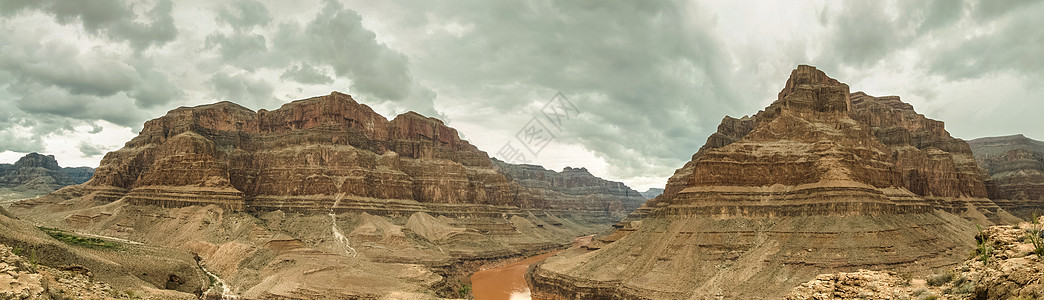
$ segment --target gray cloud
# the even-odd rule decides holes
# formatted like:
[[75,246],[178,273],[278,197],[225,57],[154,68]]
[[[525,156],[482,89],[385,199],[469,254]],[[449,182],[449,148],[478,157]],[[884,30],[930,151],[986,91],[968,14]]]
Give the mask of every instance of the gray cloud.
[[[995,29],[989,34],[979,34],[944,44],[929,59],[930,70],[952,79],[978,78],[994,72],[1013,72],[1025,74],[1032,74],[1039,79],[1044,79],[1044,62],[1041,58],[1041,53],[1044,53],[1044,43],[1031,41],[1044,41],[1044,20],[1039,12],[1044,11],[1044,1],[981,1],[976,7],[976,15],[986,15],[991,16],[978,27],[989,25]],[[1006,14],[1009,18],[993,21],[992,16]]]
[[[956,136],[1017,133],[1044,137],[1031,114],[1038,106],[1044,73],[1042,24],[1043,0],[945,0],[760,3],[756,5],[726,1],[525,1],[315,0],[301,4],[244,0],[226,2],[149,0],[145,2],[122,1],[0,0],[0,28],[0,54],[0,121],[0,150],[34,151],[69,140],[85,155],[99,160],[95,136],[119,137],[124,130],[110,130],[100,119],[133,129],[175,107],[230,100],[252,108],[273,108],[281,102],[341,90],[383,112],[411,110],[446,119],[486,151],[495,152],[557,91],[563,92],[583,112],[565,124],[555,143],[584,153],[547,153],[554,163],[571,159],[603,165],[599,175],[622,181],[667,177],[699,148],[724,115],[752,114],[772,101],[795,64],[813,64],[860,91],[899,94],[929,116],[944,120]],[[80,146],[81,134],[90,134],[91,141]]]
[[241,32],[238,31],[230,33],[215,32],[207,36],[205,44],[206,48],[217,48],[224,62],[247,70],[252,71],[260,67],[266,67],[271,66],[279,61],[273,61],[266,44],[266,38],[260,34],[249,32]]
[[[95,96],[70,94],[62,90],[44,87],[37,87],[24,91],[23,97],[14,101],[17,108],[24,112],[31,114],[42,114],[90,121],[95,120],[104,120],[116,124],[134,128],[140,128],[142,121],[148,117],[133,104],[133,99],[123,97],[101,98]],[[51,129],[41,133],[58,131],[59,128],[36,125],[36,129]],[[71,125],[66,125],[60,128],[71,129]]]
[[106,153],[108,147],[100,145],[97,145],[86,142],[81,142],[77,147],[84,157],[101,155]]
[[[706,132],[713,129],[724,113],[745,102],[758,100],[739,97],[731,85],[730,63],[722,43],[712,30],[712,16],[681,2],[580,1],[576,2],[510,2],[464,1],[441,3],[426,1],[397,1],[383,13],[375,18],[401,26],[399,34],[417,37],[427,59],[414,63],[420,75],[439,87],[465,99],[482,99],[473,106],[495,108],[502,114],[528,114],[534,102],[542,103],[557,91],[561,91],[577,103],[583,114],[569,124],[560,138],[561,142],[581,145],[607,161],[613,175],[627,178],[644,174],[668,174],[687,160],[702,144]],[[482,115],[488,120],[497,116]],[[521,127],[521,123],[505,126]]]
[[[130,127],[138,127],[146,116],[137,107],[150,108],[171,102],[182,94],[166,74],[155,69],[150,60],[137,57],[125,57],[100,49],[84,51],[75,45],[57,40],[39,41],[32,35],[0,34],[0,41],[7,44],[0,47],[5,55],[0,58],[0,74],[5,74],[10,80],[5,81],[6,89],[17,101],[17,106],[29,114],[43,113],[83,120],[104,120]],[[123,107],[105,108],[110,105],[127,105]]]
[[[880,1],[865,0],[861,1],[833,2],[843,5],[838,11],[828,10],[822,11],[820,21],[829,29],[827,43],[823,49],[823,55],[822,60],[832,65],[827,68],[838,68],[843,65],[859,68],[866,68],[875,66],[881,60],[898,50],[908,46],[911,40],[916,37],[918,25],[911,15],[922,10],[915,10],[918,5],[908,4],[905,11],[898,15],[892,15]],[[933,18],[945,20],[948,14],[944,13]],[[925,1],[914,2],[923,6]]]
[[[928,65],[930,71],[954,79],[978,77],[993,71],[1017,69],[1034,73],[1044,72],[1044,62],[1037,58],[1044,49],[1044,45],[1027,41],[1044,39],[1044,32],[1036,29],[1044,25],[1039,13],[1044,7],[1044,1],[1039,0],[967,1],[924,0],[899,2],[897,7],[890,7],[878,1],[851,1],[841,2],[842,7],[836,11],[822,10],[821,22],[829,28],[828,38],[830,47],[824,48],[822,58],[835,68],[845,66],[859,68],[872,67],[889,55],[926,44],[917,40],[934,40],[940,37],[933,36],[933,30],[961,23],[960,29],[948,28],[949,32],[935,34],[947,37],[937,40],[938,46],[928,50],[922,62]],[[959,36],[947,36],[955,33]]]
[[34,136],[28,137],[17,135],[10,130],[5,128],[6,129],[0,129],[0,152],[4,151],[8,151],[24,153],[35,152],[44,152],[43,138]]
[[244,30],[254,26],[266,24],[267,9],[253,2],[238,2],[232,8],[219,14],[219,19],[231,25],[232,31],[217,31],[210,34],[206,41],[207,48],[218,49],[224,62],[250,72],[265,69],[275,69],[283,72],[281,78],[304,84],[332,83],[334,79],[305,66],[328,67],[333,71],[333,76],[350,80],[349,92],[361,99],[377,102],[384,101],[396,103],[399,107],[434,116],[446,117],[434,109],[435,92],[419,84],[410,73],[410,63],[406,56],[377,41],[375,33],[363,26],[361,16],[355,11],[344,7],[339,1],[322,1],[322,6],[311,20],[304,22],[290,20],[278,23],[273,32],[257,32]]
[[280,77],[280,79],[293,81],[304,84],[328,84],[333,83],[333,79],[327,75],[324,71],[306,64],[294,65],[285,70]]
[[218,99],[216,100],[227,100],[231,101],[254,108],[271,108],[272,105],[277,102],[273,97],[273,86],[268,82],[260,78],[255,78],[246,74],[229,75],[224,73],[219,73],[212,76],[210,81],[214,92]]
[[[78,1],[40,0],[2,0],[0,4],[0,15],[10,15],[29,10],[36,10],[53,16],[61,24],[79,24],[89,33],[108,37],[116,40],[128,42],[133,47],[139,50],[154,46],[161,46],[175,39],[178,33],[171,15],[173,4],[170,0],[160,0],[141,17],[134,12],[134,4],[117,0]],[[144,17],[151,20],[147,23],[138,21]]]
[[252,0],[238,0],[225,7],[219,9],[217,13],[217,20],[231,25],[236,28],[249,28],[255,26],[268,24],[272,19],[268,9],[263,3]]
[[974,15],[979,18],[987,20],[1002,16],[1010,12],[1030,6],[1040,4],[1042,0],[979,0],[975,5]]
[[44,43],[16,45],[3,47],[5,55],[0,58],[0,68],[14,75],[16,80],[24,84],[30,82],[63,88],[74,94],[83,94],[99,96],[110,96],[118,92],[131,89],[135,82],[137,75],[134,68],[116,59],[97,56],[87,57],[87,54],[81,54],[79,49],[73,45],[52,41]]
[[338,1],[325,1],[313,20],[303,24],[291,22],[281,24],[273,39],[274,48],[284,57],[290,57],[306,63],[331,67],[337,76],[352,79],[351,92],[366,98],[370,96],[397,103],[401,106],[429,115],[441,116],[434,108],[435,94],[429,89],[419,85],[410,74],[408,59],[402,54],[376,41],[376,34],[363,26],[361,17],[357,12],[345,8]]

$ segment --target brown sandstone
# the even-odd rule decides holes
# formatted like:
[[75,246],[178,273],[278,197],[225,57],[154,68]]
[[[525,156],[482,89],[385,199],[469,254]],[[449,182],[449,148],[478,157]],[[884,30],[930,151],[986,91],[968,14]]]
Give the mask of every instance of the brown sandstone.
[[614,299],[689,299],[782,297],[789,289],[824,272],[884,269],[905,273],[920,274],[950,267],[964,259],[972,245],[973,225],[961,216],[983,222],[1013,219],[986,197],[985,175],[976,168],[967,144],[948,135],[940,122],[924,118],[896,97],[871,97],[861,93],[850,94],[848,86],[809,66],[799,66],[791,75],[775,102],[757,114],[739,119],[726,117],[714,135],[668,182],[663,194],[649,202],[617,226],[618,230],[584,251],[565,252],[533,268],[528,276],[536,296],[569,299],[607,298]]
[[485,263],[566,246],[577,236],[604,230],[645,201],[639,193],[620,183],[603,180],[578,167],[555,172],[536,166],[508,164],[491,159],[441,121],[410,112],[388,120],[347,95],[336,93],[292,102],[272,111],[253,111],[230,102],[174,109],[164,116],[147,122],[139,135],[104,158],[93,179],[82,185],[68,187],[44,197],[16,203],[12,211],[45,225],[79,230],[197,253],[205,270],[221,280],[223,288],[209,288],[209,292],[253,298],[376,298],[392,295],[436,294],[456,298],[467,282],[464,274]]
[[1029,218],[1033,213],[1044,214],[1044,142],[1037,141],[1021,135],[982,138],[969,141],[976,160],[982,168],[988,172],[992,181],[992,188],[990,198],[995,200],[1001,207],[1017,215]]

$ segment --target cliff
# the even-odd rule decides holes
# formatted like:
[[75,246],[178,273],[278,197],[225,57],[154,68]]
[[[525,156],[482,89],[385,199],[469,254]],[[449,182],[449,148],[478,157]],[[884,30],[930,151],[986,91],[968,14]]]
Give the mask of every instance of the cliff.
[[777,298],[793,287],[827,270],[886,269],[918,275],[962,262],[971,246],[974,227],[966,218],[987,222],[1013,219],[986,197],[986,178],[974,165],[967,144],[946,134],[942,122],[926,119],[894,97],[877,98],[850,92],[848,86],[807,65],[796,68],[773,103],[755,115],[738,119],[727,117],[703,147],[669,179],[664,193],[645,205],[620,224],[617,231],[584,250],[571,250],[555,256],[532,269],[528,276],[536,296],[570,298],[600,297],[612,299],[650,298],[655,299],[704,298]]
[[[291,102],[274,111],[253,111],[230,102],[174,109],[162,117],[146,122],[141,133],[122,148],[106,155],[93,178],[81,188],[67,191],[76,195],[90,194],[108,201],[125,198],[136,204],[148,204],[170,207],[213,204],[234,210],[286,210],[290,211],[363,210],[379,214],[393,213],[395,209],[357,203],[366,199],[399,199],[434,205],[470,204],[519,207],[526,209],[581,208],[611,215],[623,215],[638,205],[624,193],[603,198],[553,198],[563,194],[545,195],[539,191],[529,191],[499,172],[487,154],[459,137],[456,131],[439,120],[410,112],[388,120],[346,95],[335,92],[329,95]],[[603,190],[608,193],[618,193],[622,183]],[[335,208],[336,197],[348,199]],[[579,187],[567,187],[577,193],[585,192]],[[619,205],[606,205],[606,201],[617,201]]]
[[984,170],[989,173],[993,186],[990,197],[1005,209],[1023,217],[1029,217],[1034,213],[1044,212],[1044,142],[1031,139],[1021,135],[979,138],[968,142],[979,165]]
[[94,169],[89,167],[61,168],[53,155],[43,155],[36,153],[30,153],[21,158],[13,164],[0,164],[0,200],[14,200],[36,196],[51,192],[65,186],[83,183],[87,181],[93,173]]
[[542,252],[568,245],[577,236],[604,231],[644,201],[640,194],[621,183],[599,179],[580,167],[554,172],[537,166],[508,164],[493,160],[439,120],[408,111],[389,120],[344,94],[334,94],[290,102],[275,110],[254,111],[230,102],[178,108],[145,123],[141,132],[121,149],[107,153],[90,182],[61,189],[47,196],[12,204],[11,212],[49,226],[109,236],[196,253],[208,272],[221,279],[229,290],[211,289],[225,295],[239,295],[249,298],[380,298],[396,292],[458,298],[468,274],[484,263]]
[[536,199],[537,203],[532,203],[537,207],[566,210],[607,211],[625,213],[616,215],[614,219],[621,219],[625,214],[635,210],[647,200],[638,192],[620,182],[609,181],[594,176],[585,168],[576,168],[566,167],[559,173],[536,165],[520,164],[510,164],[493,158],[493,160],[498,172],[504,174],[509,181],[518,183],[526,189],[525,194],[518,197]]

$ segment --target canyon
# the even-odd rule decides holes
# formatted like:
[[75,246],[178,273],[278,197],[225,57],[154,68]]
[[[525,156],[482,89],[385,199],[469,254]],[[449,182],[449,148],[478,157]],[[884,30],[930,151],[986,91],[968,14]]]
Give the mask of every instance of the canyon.
[[1029,219],[1034,214],[1041,215],[1044,211],[1044,143],[1021,135],[990,137],[975,139],[968,142],[980,166],[989,173],[991,181],[990,190],[990,198],[995,200],[998,205],[1018,216]]
[[93,175],[94,169],[89,167],[61,167],[52,155],[43,155],[36,153],[29,153],[12,164],[0,164],[0,203],[14,201],[46,194],[65,186],[84,183]]
[[[714,133],[663,186],[641,193],[620,182],[601,179],[582,166],[553,171],[538,165],[509,163],[488,155],[440,120],[409,111],[388,119],[342,92],[289,102],[274,110],[254,110],[229,102],[178,108],[145,123],[139,134],[118,150],[107,153],[97,169],[60,168],[52,156],[31,154],[12,165],[0,165],[0,185],[48,194],[15,202],[0,213],[0,258],[12,261],[12,295],[47,295],[67,293],[100,298],[315,298],[420,299],[531,296],[535,299],[601,299],[810,298],[874,282],[893,295],[914,293],[897,276],[922,277],[940,272],[972,268],[966,259],[976,244],[976,225],[1015,224],[1042,207],[1044,144],[1018,135],[965,141],[951,136],[941,121],[927,118],[896,96],[879,97],[856,91],[811,65],[794,69],[773,103],[753,115],[723,118]],[[1011,227],[992,227],[988,232],[1013,231]],[[50,289],[50,281],[71,284]]]
[[663,192],[615,226],[615,231],[598,239],[585,249],[564,251],[531,268],[527,276],[536,299],[628,299],[781,298],[791,289],[824,273],[882,269],[906,274],[923,275],[962,263],[974,245],[975,224],[1011,223],[1019,220],[989,199],[988,176],[978,166],[969,145],[947,133],[942,122],[918,114],[896,96],[876,97],[860,92],[850,93],[849,86],[808,65],[795,68],[772,104],[756,114],[739,118],[725,117],[703,147],[669,179]]
[[[483,264],[568,247],[575,237],[604,231],[646,201],[640,193],[620,183],[599,179],[583,168],[565,168],[561,173],[533,165],[514,165],[489,157],[439,120],[408,111],[389,120],[345,94],[334,92],[329,95],[294,101],[274,110],[254,111],[231,102],[178,108],[145,123],[140,133],[120,149],[107,154],[88,182],[63,188],[48,195],[11,204],[11,213],[38,226],[111,239],[116,243],[158,247],[195,258],[199,273],[177,275],[182,281],[209,282],[184,291],[188,294],[253,298],[402,298],[467,297],[469,288],[467,276]],[[113,286],[148,291],[165,290],[161,283]]]

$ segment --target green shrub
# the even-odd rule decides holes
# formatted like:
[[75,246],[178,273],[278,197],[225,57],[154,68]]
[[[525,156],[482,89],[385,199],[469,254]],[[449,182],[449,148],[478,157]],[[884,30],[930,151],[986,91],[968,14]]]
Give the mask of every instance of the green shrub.
[[121,248],[119,244],[107,241],[102,239],[90,237],[82,237],[75,235],[69,234],[59,229],[43,227],[38,227],[38,228],[57,240],[61,241],[68,244],[98,249],[106,249],[113,250]]
[[468,298],[468,296],[471,292],[471,288],[470,285],[466,284],[463,284],[458,290],[459,293],[461,298]]
[[927,283],[931,286],[940,286],[949,282],[953,279],[954,276],[952,272],[947,272],[943,273],[929,275],[926,279]]
[[953,284],[955,286],[945,291],[948,294],[969,294],[975,292],[975,283],[970,281],[959,280]]
[[1034,248],[1033,253],[1035,254],[1040,258],[1044,258],[1044,237],[1042,237],[1041,226],[1038,215],[1035,212],[1032,216],[1032,227],[1028,230],[1028,234],[1027,239],[1033,244]]
[[992,256],[994,250],[992,246],[990,246],[989,239],[988,235],[982,230],[981,226],[976,225],[978,231],[978,235],[976,236],[977,244],[978,244],[976,252],[978,256],[980,261],[982,261],[984,265],[988,265],[989,258]]

